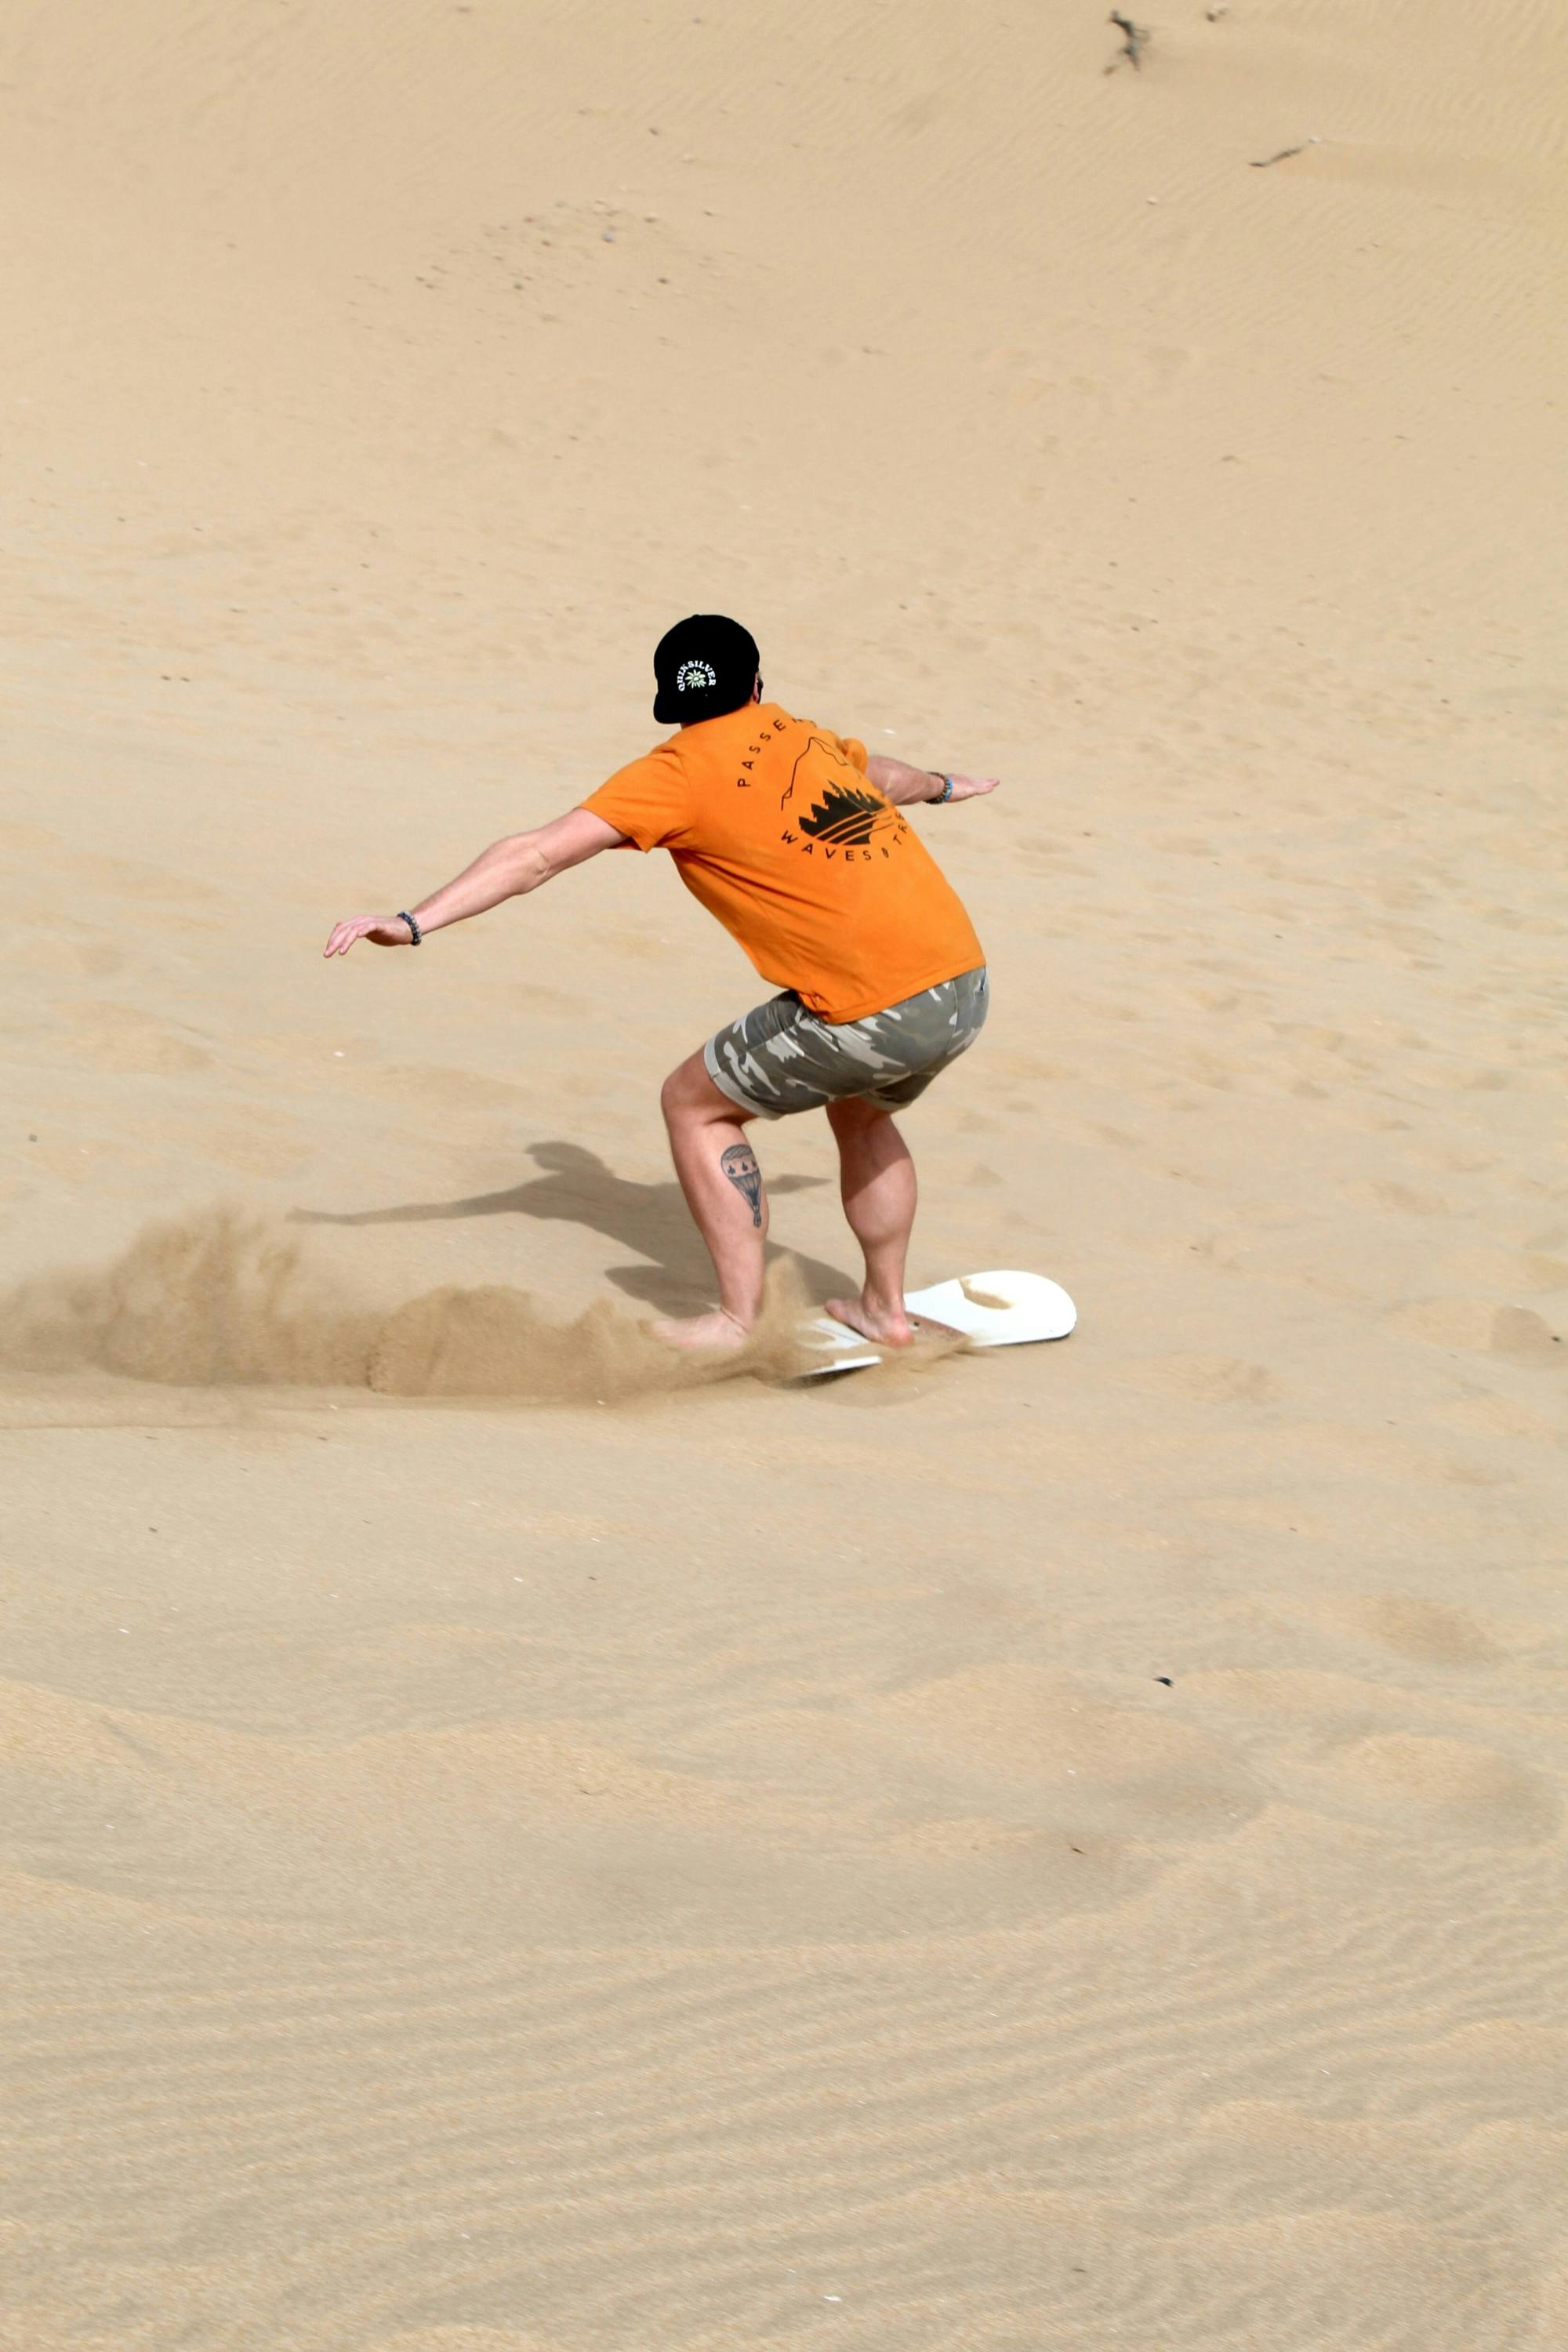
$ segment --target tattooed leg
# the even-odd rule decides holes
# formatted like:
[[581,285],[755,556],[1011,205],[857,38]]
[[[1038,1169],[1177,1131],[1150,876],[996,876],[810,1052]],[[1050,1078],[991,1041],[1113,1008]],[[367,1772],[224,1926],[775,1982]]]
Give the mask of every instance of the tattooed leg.
[[711,1256],[719,1286],[720,1306],[716,1314],[664,1320],[652,1327],[660,1337],[679,1346],[736,1346],[743,1340],[761,1308],[768,1205],[759,1163],[744,1135],[744,1113],[714,1086],[698,1052],[667,1079],[661,1099],[676,1170],[688,1204]]
[[763,1188],[761,1171],[753,1152],[749,1144],[727,1146],[721,1153],[720,1164],[728,1181],[741,1192],[750,1207],[753,1225],[760,1228],[762,1223],[761,1202]]

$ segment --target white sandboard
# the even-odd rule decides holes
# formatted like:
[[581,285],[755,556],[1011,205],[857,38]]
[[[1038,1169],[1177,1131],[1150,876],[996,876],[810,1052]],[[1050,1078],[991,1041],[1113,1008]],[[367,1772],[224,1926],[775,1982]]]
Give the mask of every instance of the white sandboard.
[[[1003,1269],[951,1279],[905,1296],[905,1307],[912,1319],[938,1324],[962,1333],[974,1348],[1026,1344],[1066,1338],[1076,1325],[1077,1310],[1068,1293],[1049,1278],[1027,1272]],[[822,1351],[825,1360],[804,1374],[808,1379],[874,1367],[883,1360],[883,1350],[833,1317],[826,1315],[812,1320],[803,1334],[808,1347]]]

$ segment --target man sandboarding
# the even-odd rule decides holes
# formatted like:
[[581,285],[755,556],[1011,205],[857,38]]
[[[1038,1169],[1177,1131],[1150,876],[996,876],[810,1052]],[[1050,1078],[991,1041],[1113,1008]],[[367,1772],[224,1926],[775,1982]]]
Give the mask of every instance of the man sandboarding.
[[758,648],[748,632],[723,615],[693,615],[668,632],[657,649],[655,719],[679,730],[550,824],[498,841],[458,877],[409,911],[339,922],[323,952],[342,956],[362,937],[381,947],[418,946],[427,932],[482,912],[609,848],[668,849],[688,888],[731,932],[761,973],[784,991],[720,1031],[666,1079],[660,1099],[679,1183],[713,1261],[721,1298],[716,1312],[655,1323],[657,1334],[679,1347],[738,1346],[761,1310],[768,1202],[746,1124],[823,1107],[840,1153],[842,1205],[866,1262],[860,1296],[827,1303],[837,1320],[889,1349],[911,1339],[902,1285],[918,1192],[913,1162],[890,1112],[910,1103],[978,1036],[989,1005],[984,953],[961,902],[900,812],[912,801],[947,803],[993,792],[996,780],[920,771],[763,702]]

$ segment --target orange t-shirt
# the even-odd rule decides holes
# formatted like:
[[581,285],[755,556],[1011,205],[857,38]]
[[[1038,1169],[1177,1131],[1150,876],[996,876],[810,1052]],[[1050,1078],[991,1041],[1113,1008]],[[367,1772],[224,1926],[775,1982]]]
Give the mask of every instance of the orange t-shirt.
[[731,931],[764,978],[798,994],[807,1008],[830,1023],[852,1022],[981,965],[984,955],[963,905],[901,812],[869,783],[865,748],[764,702],[689,726],[615,774],[583,803],[643,849],[668,848],[688,888]]

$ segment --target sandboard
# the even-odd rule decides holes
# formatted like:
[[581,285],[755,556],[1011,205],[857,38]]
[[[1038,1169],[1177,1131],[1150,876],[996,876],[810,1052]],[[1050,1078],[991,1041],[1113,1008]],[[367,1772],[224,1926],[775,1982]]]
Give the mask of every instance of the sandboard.
[[[905,1296],[905,1308],[914,1320],[941,1325],[963,1334],[972,1347],[985,1348],[1027,1344],[1066,1338],[1075,1327],[1078,1313],[1071,1298],[1058,1284],[1039,1275],[1013,1270],[999,1270],[951,1279]],[[801,1377],[819,1378],[875,1367],[889,1354],[830,1315],[814,1318],[802,1332],[805,1344],[825,1359]]]

